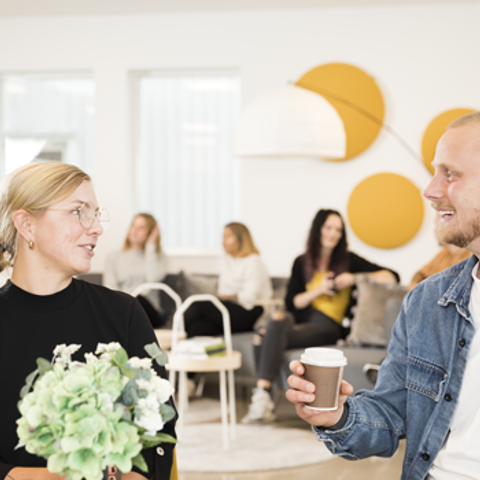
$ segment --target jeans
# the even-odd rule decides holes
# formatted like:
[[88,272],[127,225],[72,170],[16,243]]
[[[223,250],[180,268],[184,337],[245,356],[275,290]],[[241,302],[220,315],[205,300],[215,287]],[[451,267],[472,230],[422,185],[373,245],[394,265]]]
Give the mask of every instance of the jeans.
[[256,333],[262,337],[261,345],[254,345],[254,351],[257,379],[264,379],[272,382],[277,376],[282,362],[284,350],[335,344],[343,335],[343,328],[331,318],[319,311],[312,309],[305,323],[296,323],[293,315],[286,311],[284,320],[275,320],[269,318],[265,333],[260,328]]

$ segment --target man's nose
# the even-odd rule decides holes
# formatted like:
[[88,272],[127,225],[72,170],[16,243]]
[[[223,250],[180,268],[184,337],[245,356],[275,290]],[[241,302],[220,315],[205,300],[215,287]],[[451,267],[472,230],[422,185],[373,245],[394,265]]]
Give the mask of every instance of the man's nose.
[[432,201],[438,200],[444,196],[444,190],[443,185],[440,179],[436,173],[423,192],[424,197],[429,200]]

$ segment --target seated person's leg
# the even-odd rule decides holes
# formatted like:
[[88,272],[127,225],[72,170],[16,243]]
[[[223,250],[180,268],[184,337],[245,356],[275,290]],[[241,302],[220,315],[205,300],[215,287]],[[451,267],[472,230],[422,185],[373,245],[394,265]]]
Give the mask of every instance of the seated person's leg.
[[230,316],[231,332],[235,333],[252,331],[254,325],[257,320],[263,313],[263,308],[259,306],[256,306],[250,310],[245,309],[244,307],[235,302],[229,301],[221,301],[227,308],[229,312]]
[[280,312],[276,311],[269,320],[267,326],[259,330],[254,337],[254,353],[256,357],[257,379],[257,386],[253,390],[251,403],[247,415],[242,419],[242,423],[263,423],[275,420],[275,415],[273,411],[275,406],[271,394],[272,384],[278,372],[281,362],[283,353],[286,347],[288,334],[294,322],[293,316],[289,313]]
[[188,338],[195,336],[214,336],[223,334],[223,328],[221,312],[210,302],[195,302],[185,311],[184,316],[185,328]]

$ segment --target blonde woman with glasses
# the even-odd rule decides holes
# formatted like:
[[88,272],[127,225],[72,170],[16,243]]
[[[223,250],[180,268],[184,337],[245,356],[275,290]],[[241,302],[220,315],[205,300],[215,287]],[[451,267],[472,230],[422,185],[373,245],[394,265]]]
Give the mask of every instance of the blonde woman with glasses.
[[[222,259],[219,277],[218,290],[218,296],[230,312],[231,333],[251,331],[256,321],[263,312],[263,307],[256,305],[257,301],[271,298],[272,294],[271,282],[266,268],[253,241],[250,231],[243,223],[233,222],[225,226],[223,236],[223,246],[225,254]],[[206,336],[214,336],[223,334],[223,325],[221,313],[211,302],[199,302],[191,305],[185,313],[185,327],[188,337],[208,335]]]
[[[61,480],[60,476],[48,472],[44,459],[28,453],[24,448],[15,448],[18,443],[16,432],[17,407],[20,391],[28,374],[35,368],[37,357],[50,358],[57,344],[82,344],[74,359],[82,361],[85,353],[95,351],[97,343],[119,342],[131,356],[145,356],[144,345],[155,342],[155,336],[148,319],[137,300],[126,294],[114,291],[73,278],[75,274],[88,273],[99,239],[109,222],[107,211],[100,209],[89,176],[75,166],[57,163],[32,163],[16,170],[4,179],[0,187],[0,271],[11,265],[12,271],[11,278],[0,290],[0,382],[2,386],[0,398],[0,478],[19,480]],[[162,449],[162,457],[153,448],[143,451],[149,470],[148,475],[136,470],[123,474],[124,480],[159,479],[169,478],[172,464],[173,444],[166,444]],[[165,426],[165,432],[174,435],[174,421]],[[156,367],[160,376],[165,377],[165,369]]]

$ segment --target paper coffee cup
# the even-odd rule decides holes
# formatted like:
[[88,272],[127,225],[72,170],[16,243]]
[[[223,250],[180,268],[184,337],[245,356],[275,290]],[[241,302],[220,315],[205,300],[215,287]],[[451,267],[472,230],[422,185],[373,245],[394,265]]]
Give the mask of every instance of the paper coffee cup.
[[315,397],[314,401],[306,404],[307,407],[317,410],[336,410],[338,407],[338,399],[341,381],[342,381],[344,365],[347,365],[347,360],[342,351],[337,349],[317,347],[319,348],[307,348],[301,356],[300,360],[305,369],[304,378],[317,386],[314,393]]

